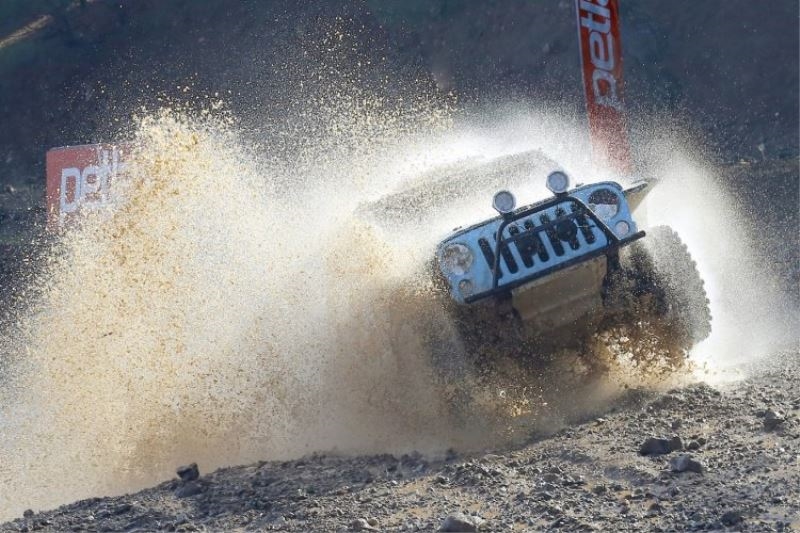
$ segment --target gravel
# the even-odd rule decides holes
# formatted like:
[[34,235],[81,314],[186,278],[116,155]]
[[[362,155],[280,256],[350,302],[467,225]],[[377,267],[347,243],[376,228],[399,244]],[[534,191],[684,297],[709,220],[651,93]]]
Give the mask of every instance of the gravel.
[[[252,530],[298,532],[317,531],[745,531],[796,531],[800,529],[800,429],[797,396],[800,385],[800,353],[789,353],[744,381],[717,388],[699,382],[660,394],[633,390],[597,419],[571,425],[550,436],[534,438],[516,447],[465,454],[450,451],[437,457],[417,454],[358,457],[318,454],[291,461],[267,462],[221,469],[194,479],[194,468],[180,469],[184,475],[135,494],[78,501],[55,510],[26,513],[22,518],[0,525],[0,531],[189,531]],[[670,452],[640,455],[642,444],[652,438],[669,442]],[[782,421],[769,429],[764,425],[770,410]],[[687,444],[683,452],[674,437]]]

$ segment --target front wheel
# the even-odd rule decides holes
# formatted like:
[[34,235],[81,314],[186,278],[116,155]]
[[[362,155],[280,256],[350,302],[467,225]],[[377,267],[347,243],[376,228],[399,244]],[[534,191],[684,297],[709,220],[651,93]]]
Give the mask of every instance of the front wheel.
[[674,361],[685,359],[689,349],[707,337],[711,331],[711,317],[704,283],[686,246],[675,231],[665,226],[657,226],[647,231],[647,236],[620,251],[619,271],[611,276],[606,295],[606,306],[617,323],[641,327],[643,335],[658,336],[658,345],[671,353]]

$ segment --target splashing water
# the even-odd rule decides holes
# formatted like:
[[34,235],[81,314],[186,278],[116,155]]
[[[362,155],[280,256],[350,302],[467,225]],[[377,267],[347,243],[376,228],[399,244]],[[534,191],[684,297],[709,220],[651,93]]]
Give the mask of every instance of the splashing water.
[[[227,118],[165,111],[141,118],[136,127],[128,175],[114,186],[118,199],[108,210],[87,214],[80,227],[64,235],[61,251],[48,264],[38,300],[20,319],[0,398],[0,474],[5,489],[0,496],[0,516],[10,517],[29,507],[45,507],[84,497],[132,490],[168,478],[177,465],[196,460],[206,469],[260,459],[288,458],[313,451],[374,452],[432,451],[484,444],[493,438],[450,424],[427,360],[421,332],[437,311],[427,265],[437,242],[452,228],[491,214],[490,198],[472,197],[457,210],[444,210],[432,223],[385,230],[361,217],[363,204],[402,188],[430,170],[468,158],[487,159],[537,149],[582,181],[609,179],[592,168],[587,141],[579,121],[562,113],[506,109],[460,119],[433,105],[402,114],[381,111],[364,120],[364,108],[335,116],[336,133],[350,139],[343,150],[326,143],[283,161],[254,154]],[[654,148],[649,165],[663,182],[651,203],[651,221],[672,223],[684,235],[710,282],[715,332],[701,350],[717,358],[720,344],[741,324],[742,314],[723,297],[741,279],[756,279],[749,264],[726,264],[719,238],[738,239],[725,218],[708,214],[727,212],[723,193],[710,184],[705,167],[686,154],[666,165]],[[533,201],[541,190],[536,186],[519,194],[521,202]],[[776,295],[758,295],[774,304]]]
[[[697,365],[699,377],[710,382],[740,379],[744,376],[742,366],[796,347],[800,328],[797,310],[799,296],[791,281],[781,278],[776,272],[776,261],[796,260],[796,252],[784,244],[792,241],[791,229],[767,224],[763,220],[763,213],[747,212],[726,187],[719,172],[686,147],[685,140],[677,139],[668,140],[658,139],[645,148],[651,174],[660,181],[647,202],[649,224],[668,224],[679,232],[696,261],[709,298],[712,317],[712,335],[693,349],[692,356]],[[780,209],[781,200],[776,199],[776,209]],[[766,238],[765,232],[773,234]]]

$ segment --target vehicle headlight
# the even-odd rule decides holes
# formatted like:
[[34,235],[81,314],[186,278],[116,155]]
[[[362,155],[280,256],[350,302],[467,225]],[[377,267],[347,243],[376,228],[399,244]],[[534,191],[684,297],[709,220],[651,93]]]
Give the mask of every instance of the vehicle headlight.
[[620,198],[610,189],[605,187],[596,190],[591,193],[588,198],[588,203],[591,210],[600,218],[605,221],[611,220],[620,212]]
[[627,235],[630,231],[630,225],[625,221],[620,221],[616,223],[614,230],[619,237],[623,237]]
[[447,245],[443,250],[441,259],[442,267],[446,274],[463,275],[471,268],[474,260],[474,256],[470,249],[465,244],[456,243]]
[[566,173],[559,171],[554,171],[547,176],[546,185],[549,190],[555,194],[564,194],[569,188],[569,178]]

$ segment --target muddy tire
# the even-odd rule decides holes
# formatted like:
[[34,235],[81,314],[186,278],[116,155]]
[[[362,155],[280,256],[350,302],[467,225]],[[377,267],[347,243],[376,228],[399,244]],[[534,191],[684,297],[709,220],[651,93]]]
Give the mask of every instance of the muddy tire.
[[[645,238],[631,245],[620,254],[621,271],[625,281],[615,287],[616,295],[612,296],[612,306],[624,306],[630,312],[631,296],[639,305],[635,312],[641,313],[644,307],[659,320],[676,345],[683,346],[686,350],[707,337],[711,331],[711,317],[704,283],[686,246],[675,231],[665,226],[658,226],[648,230]],[[647,302],[646,306],[641,305],[643,301]]]

